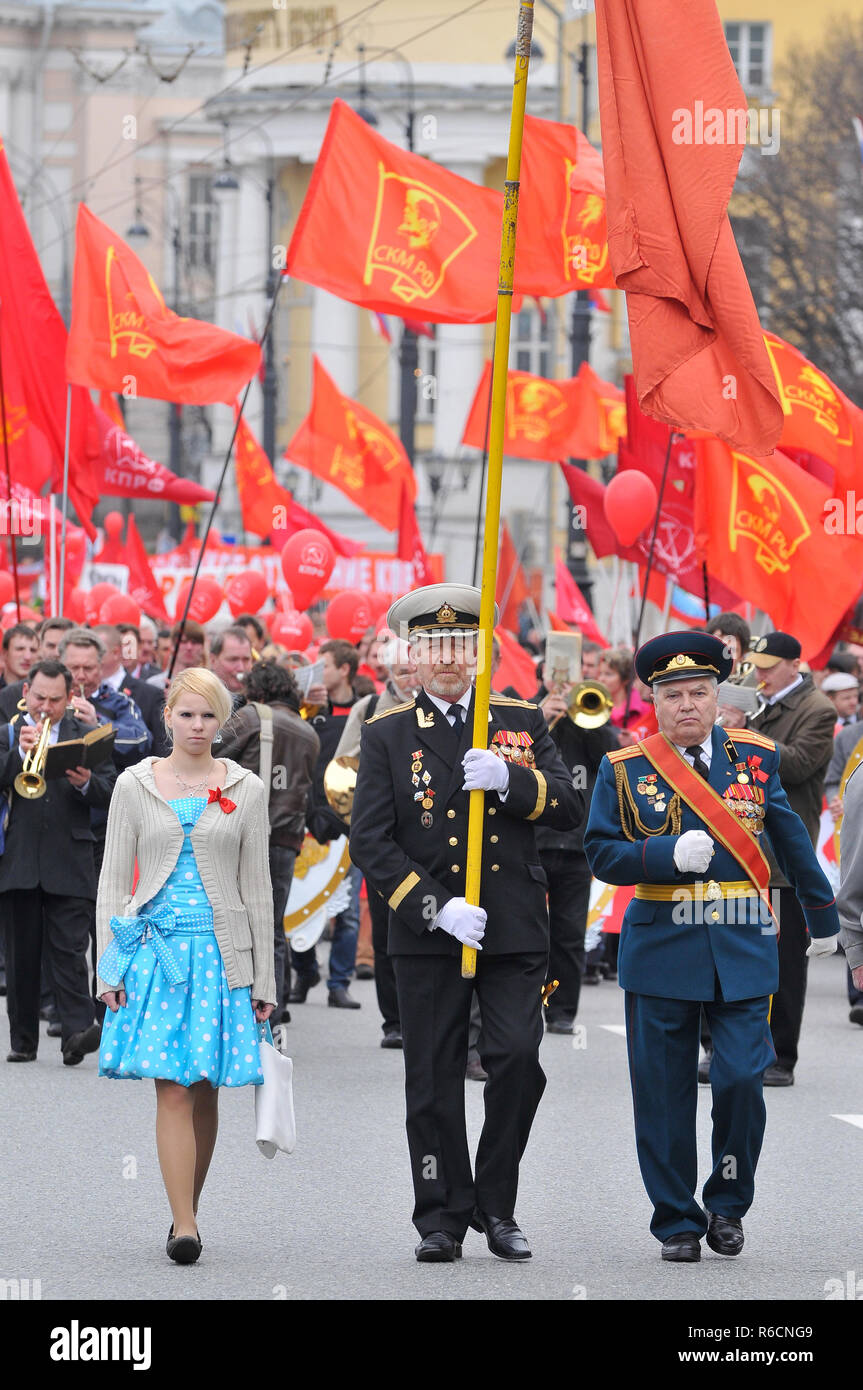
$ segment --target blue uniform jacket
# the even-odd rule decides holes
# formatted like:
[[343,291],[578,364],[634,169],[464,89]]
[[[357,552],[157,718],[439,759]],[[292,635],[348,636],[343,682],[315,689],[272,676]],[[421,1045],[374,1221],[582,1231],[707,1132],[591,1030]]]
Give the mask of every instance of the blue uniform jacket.
[[[676,999],[713,1000],[717,975],[724,1000],[728,1002],[772,994],[778,987],[778,954],[775,928],[758,897],[709,901],[698,886],[675,902],[633,899],[623,918],[619,956],[619,978],[622,988],[636,993]],[[684,801],[680,807],[679,829],[671,828],[672,790],[635,746],[602,761],[592,800],[584,846],[594,877],[609,884],[669,884],[679,888],[716,881],[742,882],[747,876],[734,856],[715,839],[715,853],[705,875],[678,873],[672,855],[678,835],[690,830],[711,830]],[[763,787],[764,828],[778,863],[796,892],[812,937],[830,936],[840,930],[832,889],[819,866],[804,824],[790,806],[778,777],[779,755],[772,741],[745,730],[713,728],[709,783],[721,796],[738,778],[738,764],[759,756],[759,770],[767,774]],[[636,826],[626,808],[634,803],[646,832]],[[652,797],[638,791],[639,782],[657,787]],[[627,781],[631,797],[617,783],[615,771]],[[725,750],[730,739],[738,757]]]

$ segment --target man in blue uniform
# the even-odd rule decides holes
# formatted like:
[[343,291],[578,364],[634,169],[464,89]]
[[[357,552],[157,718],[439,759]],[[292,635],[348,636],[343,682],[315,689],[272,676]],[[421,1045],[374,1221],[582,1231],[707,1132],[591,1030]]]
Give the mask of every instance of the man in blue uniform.
[[[840,925],[830,886],[819,867],[803,822],[791,809],[778,777],[779,757],[773,741],[749,730],[716,727],[717,685],[729,675],[733,662],[722,642],[704,632],[679,632],[652,639],[635,654],[637,675],[653,689],[659,732],[642,742],[607,755],[599,770],[584,845],[595,877],[610,884],[635,884],[635,895],[623,919],[618,974],[626,995],[626,1025],[639,1164],[654,1210],[650,1231],[661,1241],[663,1260],[699,1261],[701,1236],[720,1255],[737,1255],[743,1246],[742,1218],[751,1205],[765,1121],[761,1074],[774,1059],[769,1026],[770,997],[778,987],[776,925],[768,904],[769,865],[758,839],[764,835],[798,896],[811,937],[808,955],[834,952]],[[713,1094],[713,1169],[702,1191],[706,1212],[694,1197],[697,1178],[696,1124],[699,1017],[703,1005],[715,1044],[710,1076]]]
[[[519,1165],[546,1080],[537,1056],[543,1033],[541,1005],[548,953],[547,881],[537,849],[534,826],[573,827],[583,813],[584,798],[559,756],[538,707],[525,701],[492,695],[485,747],[473,748],[473,672],[476,667],[480,590],[464,585],[424,586],[394,603],[386,624],[397,633],[407,632],[422,688],[415,699],[376,715],[363,726],[360,764],[351,822],[350,855],[389,907],[388,950],[394,965],[405,1058],[407,1130],[415,1194],[414,1223],[422,1239],[415,1252],[419,1262],[447,1262],[459,1258],[468,1226],[485,1234],[491,1252],[503,1260],[528,1260],[532,1252],[514,1217]],[[481,1059],[487,1074],[484,1122],[473,1172],[466,1137],[464,1087],[472,996],[475,987],[482,1011]],[[468,905],[465,896],[469,792],[484,790],[480,907]],[[461,977],[462,945],[478,950],[475,981]]]

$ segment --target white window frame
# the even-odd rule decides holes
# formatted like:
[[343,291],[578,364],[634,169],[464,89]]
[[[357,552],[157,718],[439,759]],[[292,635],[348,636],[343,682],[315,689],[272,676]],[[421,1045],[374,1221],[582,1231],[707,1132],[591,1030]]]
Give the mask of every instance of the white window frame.
[[[747,93],[766,93],[771,90],[773,53],[773,24],[768,20],[748,21],[731,20],[724,22],[724,31],[730,51],[732,42],[736,44],[738,51],[735,67],[742,86]],[[750,31],[756,25],[764,29],[762,66],[762,81],[755,83],[750,76],[752,36]],[[739,37],[736,41],[729,39],[728,30],[734,28],[739,31]]]

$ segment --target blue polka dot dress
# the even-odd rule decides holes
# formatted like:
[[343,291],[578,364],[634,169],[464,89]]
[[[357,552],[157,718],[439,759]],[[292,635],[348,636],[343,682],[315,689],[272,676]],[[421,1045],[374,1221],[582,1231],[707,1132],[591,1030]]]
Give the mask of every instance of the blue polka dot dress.
[[[123,977],[128,1004],[114,1013],[106,1012],[100,1047],[99,1075],[115,1078],[156,1078],[172,1080],[186,1086],[205,1079],[215,1087],[263,1083],[259,1054],[259,1026],[254,1017],[249,986],[230,990],[213,927],[213,914],[197,866],[189,834],[208,801],[203,797],[186,797],[169,801],[184,829],[184,839],[174,870],[158,893],[139,913],[142,918],[156,913],[161,927],[144,928]],[[181,983],[170,983],[170,976],[185,975]]]

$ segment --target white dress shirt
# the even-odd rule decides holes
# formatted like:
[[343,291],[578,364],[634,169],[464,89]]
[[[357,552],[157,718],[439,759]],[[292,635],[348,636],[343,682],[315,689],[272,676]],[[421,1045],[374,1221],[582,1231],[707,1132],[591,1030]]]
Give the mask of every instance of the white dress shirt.
[[[700,745],[702,756],[708,767],[710,767],[712,759],[712,732],[706,738]],[[694,767],[695,759],[686,752],[686,745],[674,745],[689,764]]]

